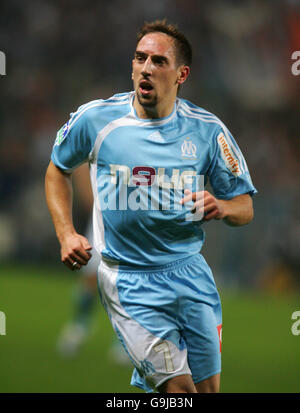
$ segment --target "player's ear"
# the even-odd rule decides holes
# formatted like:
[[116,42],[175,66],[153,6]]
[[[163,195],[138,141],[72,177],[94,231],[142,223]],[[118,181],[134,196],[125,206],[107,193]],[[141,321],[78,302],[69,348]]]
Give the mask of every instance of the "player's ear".
[[190,72],[190,67],[185,65],[183,65],[179,67],[178,72],[177,83],[180,85],[185,82]]

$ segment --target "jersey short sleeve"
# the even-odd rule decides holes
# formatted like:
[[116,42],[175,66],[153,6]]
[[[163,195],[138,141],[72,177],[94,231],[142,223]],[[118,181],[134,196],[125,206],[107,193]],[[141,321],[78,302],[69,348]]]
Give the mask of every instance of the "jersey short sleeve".
[[92,138],[93,134],[92,127],[84,110],[80,107],[77,112],[71,113],[69,121],[58,131],[51,155],[52,162],[58,167],[68,173],[70,173],[77,167],[88,160],[89,154],[92,149]]
[[245,160],[241,151],[233,137],[226,127],[222,128],[220,127],[215,131],[213,145],[215,150],[212,165],[209,174],[209,179],[215,195],[218,199],[229,199],[242,194],[254,195],[257,191],[253,185],[249,171]]

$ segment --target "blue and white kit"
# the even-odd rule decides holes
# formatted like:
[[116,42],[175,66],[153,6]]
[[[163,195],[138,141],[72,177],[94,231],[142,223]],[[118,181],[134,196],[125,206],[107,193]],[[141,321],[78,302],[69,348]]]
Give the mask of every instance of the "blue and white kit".
[[256,193],[244,158],[236,142],[226,127],[216,116],[181,98],[177,98],[172,112],[168,117],[154,120],[138,118],[133,106],[134,92],[115,95],[107,100],[95,100],[84,105],[71,115],[70,120],[58,131],[51,158],[54,164],[65,172],[70,173],[84,162],[89,162],[94,201],[93,220],[94,246],[101,257],[98,277],[100,296],[117,334],[124,345],[135,367],[131,383],[148,391],[155,390],[165,381],[172,377],[183,374],[191,374],[196,383],[221,371],[220,340],[222,319],[220,301],[211,270],[200,253],[205,237],[201,219],[194,219],[187,205],[179,205],[184,189],[203,190],[208,180],[217,199],[230,199],[238,195]]
[[97,250],[94,248],[93,243],[93,224],[92,213],[89,219],[87,227],[85,232],[84,235],[89,241],[92,247],[91,253],[92,255],[87,265],[82,267],[81,270],[82,271],[84,276],[88,278],[90,277],[94,277],[97,273],[101,258]]

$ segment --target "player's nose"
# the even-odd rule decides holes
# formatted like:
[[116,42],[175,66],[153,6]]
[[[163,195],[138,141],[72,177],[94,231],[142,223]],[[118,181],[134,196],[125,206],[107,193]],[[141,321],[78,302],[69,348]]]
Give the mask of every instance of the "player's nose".
[[149,55],[147,59],[146,59],[142,68],[142,73],[145,77],[146,76],[152,73],[152,61]]

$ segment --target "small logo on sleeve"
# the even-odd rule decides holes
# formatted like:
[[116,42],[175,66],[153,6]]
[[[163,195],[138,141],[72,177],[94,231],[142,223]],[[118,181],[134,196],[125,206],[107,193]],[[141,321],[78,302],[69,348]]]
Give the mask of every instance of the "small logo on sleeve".
[[68,121],[57,133],[56,139],[55,141],[55,145],[57,145],[57,146],[61,144],[65,138],[67,134],[69,129],[69,125],[70,121]]
[[228,143],[223,133],[220,133],[217,138],[219,146],[221,150],[221,155],[227,167],[231,172],[236,177],[242,174],[239,163],[234,154],[232,149]]

